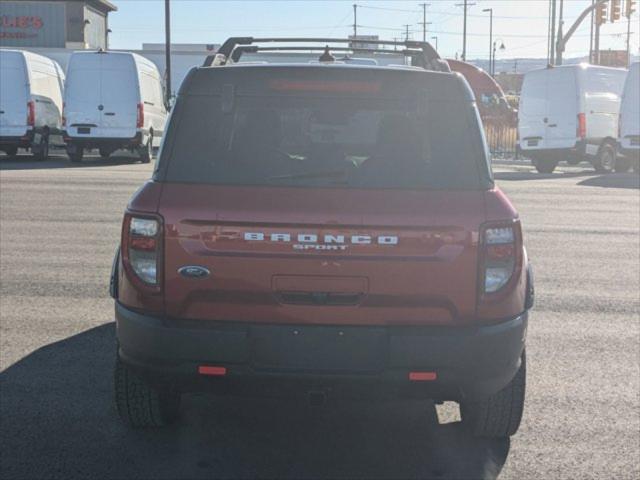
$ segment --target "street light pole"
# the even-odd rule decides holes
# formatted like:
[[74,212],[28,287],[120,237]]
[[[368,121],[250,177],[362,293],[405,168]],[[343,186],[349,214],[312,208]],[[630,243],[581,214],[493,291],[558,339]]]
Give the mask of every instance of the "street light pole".
[[493,68],[492,51],[492,46],[493,42],[492,35],[492,27],[493,9],[491,8],[486,8],[488,9],[483,9],[483,12],[489,12],[490,16],[490,31],[489,52],[489,71],[491,76],[495,75],[494,74]]
[[167,107],[169,107],[172,94],[171,85],[171,46],[170,23],[170,0],[165,0],[165,73],[166,77],[165,84],[166,91],[165,93],[166,97],[165,101]]

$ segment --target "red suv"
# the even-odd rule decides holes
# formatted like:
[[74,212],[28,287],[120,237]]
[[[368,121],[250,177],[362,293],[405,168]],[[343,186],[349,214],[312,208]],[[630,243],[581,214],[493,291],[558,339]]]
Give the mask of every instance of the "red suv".
[[[230,39],[207,65],[192,70],[181,85],[153,176],[131,199],[123,220],[121,246],[114,262],[111,287],[117,325],[118,354],[115,372],[116,403],[121,418],[132,427],[162,426],[176,417],[182,392],[206,390],[235,394],[302,395],[317,403],[329,395],[373,398],[407,396],[459,401],[463,421],[476,435],[498,437],[513,435],[519,427],[524,401],[527,312],[533,302],[533,284],[517,212],[493,181],[483,130],[471,90],[461,75],[452,73],[427,43],[401,42],[413,66],[378,66],[336,61],[328,48],[316,64],[245,64],[235,62],[243,50],[260,51],[253,38]],[[383,57],[389,50],[372,51],[373,58]]]

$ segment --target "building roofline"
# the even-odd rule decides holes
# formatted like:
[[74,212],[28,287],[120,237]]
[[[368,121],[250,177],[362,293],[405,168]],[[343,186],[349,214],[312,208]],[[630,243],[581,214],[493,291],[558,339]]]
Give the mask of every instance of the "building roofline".
[[119,8],[108,0],[86,0],[86,3],[90,4],[104,10],[108,12],[117,11],[118,9]]

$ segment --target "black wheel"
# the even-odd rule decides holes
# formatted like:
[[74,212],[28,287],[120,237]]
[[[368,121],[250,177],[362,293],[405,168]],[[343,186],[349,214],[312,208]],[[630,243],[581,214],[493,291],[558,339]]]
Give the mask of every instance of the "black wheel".
[[18,151],[18,147],[16,146],[11,146],[9,147],[5,147],[4,150],[7,155],[12,157],[16,156]]
[[600,148],[596,156],[593,161],[593,165],[596,171],[600,173],[609,173],[613,171],[615,167],[617,154],[615,148],[611,144],[605,143]]
[[557,159],[553,157],[535,157],[532,161],[534,166],[539,173],[552,173],[555,169],[558,163]]
[[113,150],[111,149],[104,148],[100,148],[99,151],[101,157],[106,160],[107,159],[108,159],[113,152]]
[[31,150],[32,148],[32,155],[34,160],[39,161],[43,161],[47,159],[49,155],[49,137],[48,133],[42,133],[40,136],[40,140],[38,144],[32,145]]
[[518,430],[523,414],[525,396],[526,374],[526,356],[523,351],[521,366],[512,381],[503,389],[486,400],[474,402],[461,402],[460,407],[463,425],[471,431],[474,436],[493,438],[500,438],[514,435]]
[[583,161],[582,157],[578,155],[570,155],[566,160],[569,165],[577,165]]
[[125,424],[132,428],[162,427],[171,423],[177,418],[180,402],[180,393],[153,387],[148,384],[118,358],[116,362],[114,375],[115,385],[115,400],[119,416]]
[[82,161],[83,157],[84,149],[80,147],[75,147],[74,149],[70,149],[67,151],[70,161],[74,163],[78,163]]
[[635,159],[635,161],[633,161],[631,167],[633,172],[638,173],[640,172],[640,159]]
[[141,163],[150,163],[153,155],[153,137],[151,134],[146,144],[140,148],[139,152],[140,158]]
[[624,157],[620,156],[616,159],[614,168],[615,172],[620,173],[624,173],[628,171],[631,167],[632,162],[631,161],[628,157]]

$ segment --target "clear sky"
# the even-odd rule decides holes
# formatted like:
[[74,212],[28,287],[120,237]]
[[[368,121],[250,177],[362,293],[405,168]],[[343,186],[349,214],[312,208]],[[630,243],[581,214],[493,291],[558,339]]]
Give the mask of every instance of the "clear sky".
[[[229,36],[253,35],[268,36],[345,36],[353,32],[353,0],[283,0],[279,1],[255,0],[172,0],[172,43],[220,43]],[[504,43],[506,50],[498,54],[504,58],[521,57],[546,57],[549,1],[545,0],[469,0],[468,32],[467,59],[489,58],[489,16],[481,10],[492,7],[494,16],[494,38]],[[390,39],[404,37],[405,25],[409,25],[410,38],[422,39],[422,1],[430,4],[427,8],[428,38],[438,36],[438,48],[442,55],[451,58],[462,51],[463,10],[461,6],[462,0],[421,0],[417,1],[395,0],[355,1],[358,6],[358,34],[371,34]],[[111,0],[119,9],[110,15],[110,47],[117,49],[139,49],[143,43],[159,43],[164,41],[164,0]],[[601,49],[626,49],[627,23],[624,16],[622,21],[602,26]],[[589,49],[589,22],[587,18],[566,47],[565,57],[588,55]],[[565,31],[592,0],[564,0]],[[632,17],[631,51],[637,55],[640,45],[640,21],[637,12]]]

